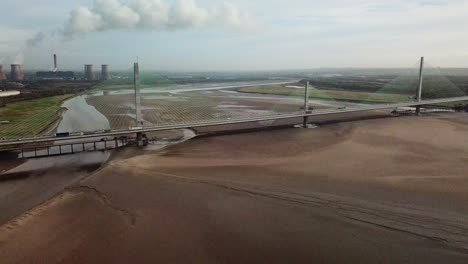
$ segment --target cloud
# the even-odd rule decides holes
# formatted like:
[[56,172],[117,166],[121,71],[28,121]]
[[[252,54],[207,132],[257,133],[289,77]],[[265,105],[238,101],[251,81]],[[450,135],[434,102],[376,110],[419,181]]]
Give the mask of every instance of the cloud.
[[119,0],[96,0],[93,7],[80,7],[72,11],[63,31],[64,36],[71,37],[77,34],[108,31],[113,30],[138,30],[169,31],[198,29],[215,28],[225,30],[242,30],[252,28],[253,22],[249,15],[239,10],[235,5],[228,3],[224,3],[217,7],[207,8],[200,7],[194,0],[179,0],[175,2],[169,2],[166,0],[134,0],[127,4],[124,3]]
[[255,23],[252,18],[247,14],[242,12],[234,5],[225,1],[222,6],[214,12],[216,17],[215,20],[222,21],[227,25],[235,29],[251,29],[255,27]]
[[[195,0],[132,0],[125,2],[121,0],[95,0],[92,7],[81,6],[71,11],[63,27],[54,30],[39,32],[24,40],[23,44],[10,49],[19,50],[13,58],[14,63],[24,64],[25,53],[44,42],[48,42],[59,39],[64,40],[72,40],[76,35],[117,30],[175,31],[199,29],[203,30],[207,29],[239,31],[253,28],[253,19],[234,5],[229,3],[223,3],[217,6],[206,8],[199,6]],[[0,37],[0,49],[4,46]]]

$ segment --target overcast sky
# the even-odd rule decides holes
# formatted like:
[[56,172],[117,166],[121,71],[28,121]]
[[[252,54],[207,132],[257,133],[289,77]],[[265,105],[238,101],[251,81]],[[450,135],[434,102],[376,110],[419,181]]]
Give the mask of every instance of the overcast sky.
[[406,67],[415,65],[419,56],[426,56],[432,65],[446,67],[468,67],[468,1],[464,0],[242,0],[219,1],[207,0],[27,0],[16,1],[0,0],[2,12],[0,20],[0,63],[9,64],[15,61],[24,61],[25,67],[32,69],[50,69],[52,53],[58,53],[61,69],[81,69],[83,64],[109,64],[115,69],[129,69],[138,56],[144,69],[191,71],[218,70],[248,70],[303,69],[326,67]]

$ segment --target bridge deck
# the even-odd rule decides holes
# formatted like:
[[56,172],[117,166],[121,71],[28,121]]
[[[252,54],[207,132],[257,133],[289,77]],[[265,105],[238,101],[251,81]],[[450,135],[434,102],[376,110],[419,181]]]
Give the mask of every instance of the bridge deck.
[[468,96],[461,97],[427,100],[419,102],[409,102],[392,104],[361,106],[355,108],[351,108],[336,110],[317,111],[309,114],[301,113],[282,114],[249,118],[226,120],[218,120],[206,122],[186,123],[174,125],[168,125],[149,127],[145,127],[138,129],[113,130],[106,132],[89,133],[85,135],[80,135],[65,137],[59,137],[49,136],[30,138],[24,138],[12,140],[4,140],[0,142],[0,146],[8,146],[29,144],[61,141],[70,140],[79,140],[92,138],[111,137],[126,135],[140,132],[144,133],[183,129],[215,126],[246,123],[262,121],[270,121],[286,119],[332,115],[371,111],[407,107],[412,107],[445,103],[465,101],[468,101]]

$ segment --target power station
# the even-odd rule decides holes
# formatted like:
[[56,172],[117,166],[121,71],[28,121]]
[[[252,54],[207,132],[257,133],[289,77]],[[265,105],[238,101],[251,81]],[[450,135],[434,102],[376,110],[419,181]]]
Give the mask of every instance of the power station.
[[[55,53],[53,56],[53,67],[51,71],[40,71],[36,72],[36,78],[39,80],[75,80],[76,78],[74,71],[60,71],[58,63],[58,57]],[[24,80],[24,73],[23,66],[19,64],[12,64],[10,77],[11,81],[20,82]],[[86,64],[84,67],[84,79],[90,81],[97,80],[96,75],[94,71],[94,66],[91,64]],[[101,80],[111,80],[110,66],[106,64],[103,64],[101,70]],[[0,67],[0,80],[7,79],[4,73],[2,67]]]
[[[53,56],[53,65],[52,70],[48,71],[36,71],[36,79],[39,80],[68,80],[68,81],[77,79],[75,72],[71,71],[59,71],[58,57],[55,53]],[[94,69],[94,65],[90,64],[86,64],[84,67],[84,77],[79,77],[89,81],[102,80],[104,81],[113,79],[112,77],[109,64],[101,64],[101,71],[100,75],[96,76]],[[4,70],[3,65],[0,65],[0,81],[24,82],[25,76],[23,65],[14,63],[16,64],[11,64],[11,71],[9,75],[6,74]]]
[[56,54],[53,55],[53,61],[54,65],[52,71],[42,71],[36,72],[36,78],[39,80],[74,80],[75,76],[74,72],[70,71],[59,71],[58,66],[58,59]]

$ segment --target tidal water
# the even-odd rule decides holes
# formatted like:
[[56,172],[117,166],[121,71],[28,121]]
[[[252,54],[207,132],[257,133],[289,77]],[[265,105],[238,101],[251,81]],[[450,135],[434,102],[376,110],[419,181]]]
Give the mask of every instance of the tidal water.
[[80,96],[74,97],[68,100],[63,103],[62,107],[67,109],[63,115],[56,131],[60,133],[67,132],[89,132],[110,129],[110,124],[107,118],[93,107],[87,103],[86,98],[87,95]]

